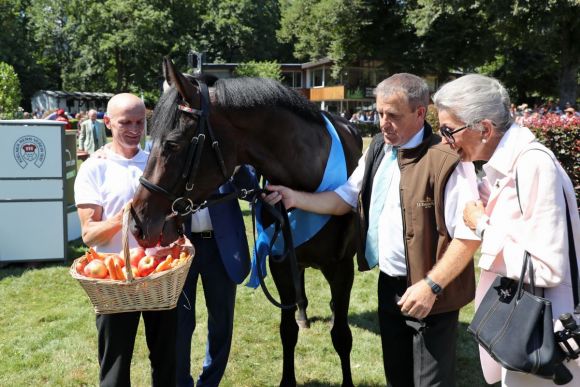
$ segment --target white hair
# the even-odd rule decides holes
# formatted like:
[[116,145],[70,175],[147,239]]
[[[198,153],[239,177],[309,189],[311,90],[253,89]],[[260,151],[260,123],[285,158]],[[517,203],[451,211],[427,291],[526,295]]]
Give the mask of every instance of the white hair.
[[512,122],[513,122],[509,112],[510,106],[510,98],[504,86],[497,80],[487,76],[476,74],[468,74],[450,82],[442,86],[433,96],[433,102],[438,110],[446,111],[466,124],[470,126],[475,126],[474,129],[478,129],[478,123],[486,119],[490,120],[497,129],[502,133],[508,130]]

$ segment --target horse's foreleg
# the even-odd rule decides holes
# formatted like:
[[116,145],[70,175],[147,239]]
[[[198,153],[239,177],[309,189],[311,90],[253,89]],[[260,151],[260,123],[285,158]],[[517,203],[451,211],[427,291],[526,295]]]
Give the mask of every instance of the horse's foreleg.
[[[280,335],[283,349],[283,371],[280,386],[287,387],[292,387],[296,386],[295,369],[294,357],[296,344],[298,339],[298,333],[299,329],[295,319],[296,307],[289,309],[281,309]],[[280,296],[281,303],[286,305],[296,303],[296,297],[294,287],[290,273],[290,266],[287,261],[280,263],[275,263],[270,259],[270,267],[272,275]]]
[[302,302],[298,303],[298,310],[296,314],[296,322],[300,329],[306,329],[310,328],[310,325],[307,314],[308,299],[307,299],[305,287],[305,269],[301,269],[300,278],[303,300]]
[[342,386],[348,387],[353,385],[350,363],[350,355],[352,348],[352,334],[348,322],[348,313],[350,296],[354,275],[354,266],[351,258],[344,258],[337,264],[329,265],[321,270],[330,285],[332,298],[331,305],[333,312],[333,322],[331,332],[331,336],[334,347],[340,358],[343,378]]

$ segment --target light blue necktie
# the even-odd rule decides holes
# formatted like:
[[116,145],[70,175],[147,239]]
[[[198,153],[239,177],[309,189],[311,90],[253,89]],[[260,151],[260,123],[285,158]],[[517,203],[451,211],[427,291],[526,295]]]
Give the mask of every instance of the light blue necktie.
[[369,225],[367,235],[365,250],[366,259],[370,268],[375,267],[378,263],[378,240],[379,242],[378,229],[379,219],[382,212],[388,191],[393,177],[392,168],[396,166],[397,152],[397,148],[392,147],[390,154],[384,157],[374,177],[369,212]]

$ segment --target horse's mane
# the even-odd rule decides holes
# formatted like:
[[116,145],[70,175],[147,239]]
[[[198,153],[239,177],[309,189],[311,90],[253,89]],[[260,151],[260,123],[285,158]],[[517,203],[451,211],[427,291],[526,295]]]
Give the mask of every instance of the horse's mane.
[[[184,74],[185,78],[202,80],[210,87],[215,87],[217,104],[223,107],[238,109],[252,109],[280,107],[291,111],[307,120],[322,124],[323,120],[319,108],[296,91],[286,87],[274,80],[263,78],[241,78],[219,79],[211,74],[192,75]],[[153,117],[156,117],[151,123],[151,138],[154,139],[172,128],[183,129],[175,127],[180,124],[178,118],[181,113],[177,108],[180,98],[175,88],[171,88],[162,94],[154,110]]]
[[267,108],[279,107],[287,109],[308,120],[318,123],[323,123],[320,110],[317,106],[307,100],[304,96],[274,80],[265,78],[256,78],[242,77],[238,78],[220,79],[216,81],[215,85],[217,101],[218,105],[234,109]]

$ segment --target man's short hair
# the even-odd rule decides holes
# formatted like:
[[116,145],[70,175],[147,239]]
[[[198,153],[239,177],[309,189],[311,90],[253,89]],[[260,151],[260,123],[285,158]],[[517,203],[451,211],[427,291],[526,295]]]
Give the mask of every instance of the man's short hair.
[[405,97],[410,107],[414,110],[421,106],[427,107],[429,104],[429,88],[425,80],[415,75],[408,73],[397,73],[384,80],[378,84],[375,90],[375,95],[382,97],[389,97],[393,95],[399,94]]

